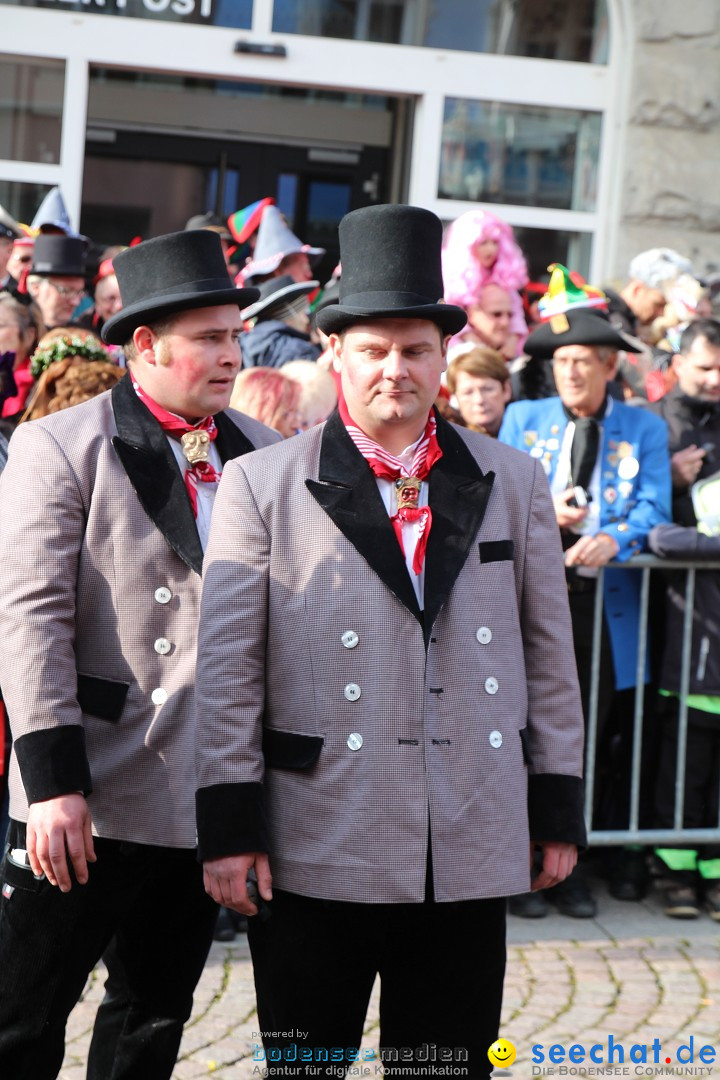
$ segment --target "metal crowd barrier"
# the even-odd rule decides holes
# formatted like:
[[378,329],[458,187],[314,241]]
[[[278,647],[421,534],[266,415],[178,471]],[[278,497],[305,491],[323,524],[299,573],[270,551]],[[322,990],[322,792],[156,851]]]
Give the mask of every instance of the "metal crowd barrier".
[[[600,569],[595,597],[589,711],[586,734],[585,794],[585,813],[590,847],[626,844],[670,845],[720,843],[720,804],[718,808],[718,824],[712,827],[691,829],[683,828],[684,796],[688,717],[687,699],[690,676],[693,613],[697,571],[720,571],[720,561],[694,561],[662,558],[649,555],[638,555],[623,563],[611,562],[610,566],[642,574],[633,723],[633,748],[631,772],[629,827],[625,829],[597,830],[592,829],[596,761],[604,571]],[[648,616],[650,597],[650,575],[653,570],[673,570],[686,570],[685,606],[683,626],[678,742],[675,782],[674,820],[672,829],[639,828],[642,740],[644,721],[644,701],[646,660],[648,651]]]

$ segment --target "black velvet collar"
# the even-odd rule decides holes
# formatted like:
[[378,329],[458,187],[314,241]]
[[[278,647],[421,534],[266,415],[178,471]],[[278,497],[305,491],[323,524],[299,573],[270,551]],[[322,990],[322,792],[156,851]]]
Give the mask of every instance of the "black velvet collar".
[[377,486],[375,476],[353,443],[337,411],[326,422],[322,437],[318,480],[306,479],[306,486],[337,527],[350,541],[382,580],[413,615],[420,621],[421,614],[404,558]]
[[448,423],[438,416],[437,436],[444,455],[432,469],[429,478],[429,503],[433,517],[426,561],[424,598],[425,612],[420,611],[407,567],[372,472],[350,438],[339,415],[336,411],[327,422],[322,437],[318,480],[306,479],[306,486],[336,525],[400,601],[424,626],[426,639],[460,572],[483,519],[494,477],[493,473],[484,474],[461,438]]
[[[113,387],[111,398],[118,434],[112,441],[117,455],[131,482],[144,509],[181,559],[197,573],[201,574],[203,554],[192,509],[183,478],[163,430],[135,393],[129,374]],[[251,443],[229,418],[222,413],[215,416],[218,432],[216,446],[223,462],[255,449]]]
[[465,562],[482,524],[495,476],[492,471],[484,474],[462,438],[450,423],[437,415],[437,435],[443,456],[432,469],[429,479],[429,504],[432,511],[432,527],[428,543],[424,591],[426,632],[429,633]]

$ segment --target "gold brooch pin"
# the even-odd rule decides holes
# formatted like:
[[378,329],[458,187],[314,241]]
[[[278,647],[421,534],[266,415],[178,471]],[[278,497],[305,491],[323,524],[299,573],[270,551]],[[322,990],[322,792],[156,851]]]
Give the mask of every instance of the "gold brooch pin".
[[192,465],[209,460],[209,455],[210,439],[208,433],[204,430],[193,430],[182,435],[180,440],[183,453],[187,460]]
[[395,489],[398,509],[416,509],[418,506],[421,484],[420,479],[415,477],[400,477],[395,482]]

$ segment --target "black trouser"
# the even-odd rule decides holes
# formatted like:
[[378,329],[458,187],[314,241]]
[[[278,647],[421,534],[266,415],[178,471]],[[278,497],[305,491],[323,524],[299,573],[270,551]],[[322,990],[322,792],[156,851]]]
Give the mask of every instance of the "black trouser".
[[[64,1035],[68,1015],[80,997],[90,972],[104,953],[108,971],[106,995],[97,1013],[87,1070],[90,1080],[163,1080],[171,1077],[183,1030],[192,1008],[192,996],[209,951],[217,908],[204,891],[201,870],[194,850],[160,848],[95,838],[96,863],[90,865],[87,885],[74,884],[66,895],[43,879],[35,880],[29,868],[14,866],[6,857],[0,869],[3,895],[0,901],[0,1077],[16,1080],[55,1080],[64,1057]],[[24,847],[24,827],[10,823],[11,846]]]
[[[719,825],[718,812],[720,793],[720,717],[711,717],[696,710],[688,709],[688,719],[684,789],[684,805],[682,823],[685,828],[715,828]],[[661,725],[660,759],[657,777],[656,796],[657,826],[663,828],[672,828],[674,823],[676,770],[677,762],[679,702],[677,698],[660,697],[659,718]],[[658,845],[664,851],[690,848],[697,851],[700,864],[720,861],[720,843],[699,844]],[[713,872],[712,878],[720,876]]]
[[[568,584],[568,597],[572,624],[574,649],[584,718],[587,727],[590,702],[596,579],[571,578]],[[615,675],[611,644],[605,614],[603,610],[600,649],[600,675],[598,685],[598,702],[597,725],[598,744],[602,743],[606,724],[615,694]]]
[[[407,1077],[415,1075],[432,1076],[432,1067],[451,1064],[457,1077],[487,1078],[493,1070],[486,1053],[498,1034],[505,964],[505,899],[473,900],[454,903],[372,904],[326,901],[275,890],[268,917],[250,918],[248,932],[254,967],[258,1007],[258,1032],[287,1034],[272,1036],[256,1037],[255,1058],[274,1076],[338,1077],[350,1063],[346,1048],[357,1048],[363,1065],[363,1026],[375,977],[381,976],[380,1043],[386,1073]],[[323,1060],[323,1051],[342,1050],[342,1058]],[[364,1062],[374,1076],[378,1060]],[[439,1056],[440,1048],[451,1052],[451,1062]],[[312,1059],[303,1067],[303,1052]]]

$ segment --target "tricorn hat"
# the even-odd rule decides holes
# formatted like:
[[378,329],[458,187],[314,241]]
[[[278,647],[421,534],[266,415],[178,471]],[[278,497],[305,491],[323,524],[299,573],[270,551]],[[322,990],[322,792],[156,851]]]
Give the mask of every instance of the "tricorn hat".
[[258,286],[260,297],[255,303],[242,311],[243,319],[257,318],[261,315],[263,319],[272,318],[273,314],[288,307],[301,298],[306,297],[320,286],[318,281],[300,282],[295,282],[289,274],[269,279]]
[[305,253],[312,265],[325,254],[325,249],[312,247],[302,242],[292,231],[287,224],[281,212],[276,206],[269,205],[264,208],[257,233],[257,238],[252,260],[242,269],[243,281],[250,283],[253,277],[266,275],[274,272],[286,256]]
[[163,318],[171,314],[192,309],[234,304],[242,309],[258,298],[257,288],[235,288],[228,273],[219,236],[207,229],[172,233],[151,239],[119,252],[113,261],[123,304],[122,309],[105,323],[102,329],[102,337],[108,344],[123,345],[137,327]]
[[596,308],[579,307],[552,316],[531,333],[524,344],[524,351],[533,359],[551,359],[556,349],[566,345],[607,346],[613,349],[636,353],[642,352],[642,346],[637,340],[613,327],[607,315]]
[[30,274],[42,276],[51,276],[84,277],[86,271],[85,262],[87,247],[86,241],[78,236],[68,236],[60,234],[40,234],[35,239]]
[[441,262],[442,226],[438,217],[428,210],[408,205],[376,205],[352,211],[341,220],[339,230],[341,265],[339,303],[325,307],[316,314],[316,325],[327,335],[338,332],[354,323],[381,318],[412,318],[429,320],[439,325],[445,334],[456,334],[467,322],[466,313],[461,307],[444,303]]

